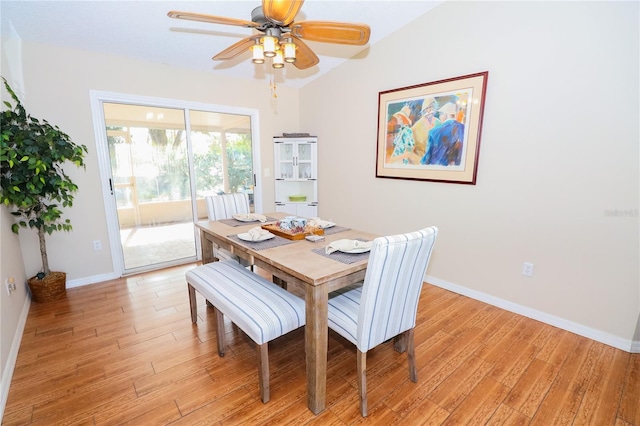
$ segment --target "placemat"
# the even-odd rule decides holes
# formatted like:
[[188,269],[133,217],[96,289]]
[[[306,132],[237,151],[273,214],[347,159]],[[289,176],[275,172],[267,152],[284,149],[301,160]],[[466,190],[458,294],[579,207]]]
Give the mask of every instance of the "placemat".
[[270,217],[266,217],[266,222],[252,221],[254,222],[245,222],[237,220],[232,218],[227,219],[223,219],[217,220],[220,222],[233,227],[251,224],[255,224],[256,226],[271,222],[277,221],[278,219]]
[[258,251],[292,243],[295,241],[284,238],[279,236],[266,240],[262,241],[245,241],[241,239],[236,235],[229,235],[228,237],[241,244],[254,250]]
[[350,228],[334,225],[333,227],[327,228],[324,229],[324,235],[330,235],[346,231],[350,230]]
[[368,259],[370,252],[359,253],[353,254],[336,251],[330,254],[326,254],[324,247],[311,250],[315,253],[334,260],[338,261],[342,263],[349,264],[355,263],[360,261]]

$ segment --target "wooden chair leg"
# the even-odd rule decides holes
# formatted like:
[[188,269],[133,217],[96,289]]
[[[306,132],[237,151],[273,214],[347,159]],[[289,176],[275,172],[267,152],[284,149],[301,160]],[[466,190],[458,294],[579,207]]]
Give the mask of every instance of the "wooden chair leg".
[[366,352],[361,352],[358,348],[357,353],[357,360],[358,380],[358,384],[360,404],[360,411],[362,416],[365,417],[367,416],[367,407],[366,384]]
[[409,375],[411,381],[415,383],[417,382],[417,372],[415,360],[414,332],[414,328],[411,328],[404,333],[402,333],[406,335],[405,338],[407,344],[406,347],[408,359]]
[[225,340],[224,317],[223,313],[219,310],[213,306],[214,311],[216,314],[216,335],[218,348],[218,352],[220,357],[224,357]]
[[257,346],[257,350],[259,383],[260,387],[261,399],[263,403],[267,403],[270,398],[269,373],[268,350],[268,342]]
[[197,302],[196,298],[195,289],[191,284],[187,284],[188,286],[189,299],[190,307],[191,319],[193,324],[197,324]]
[[394,350],[399,353],[404,353],[407,349],[407,337],[405,333],[401,333],[400,335],[394,337]]

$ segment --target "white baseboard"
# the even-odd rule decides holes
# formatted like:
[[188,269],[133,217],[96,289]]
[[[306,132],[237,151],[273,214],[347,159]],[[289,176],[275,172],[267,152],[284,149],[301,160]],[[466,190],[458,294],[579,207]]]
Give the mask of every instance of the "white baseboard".
[[103,282],[120,278],[119,274],[113,273],[97,275],[89,277],[82,278],[74,280],[67,280],[66,287],[71,288],[78,287],[91,284]]
[[624,351],[634,353],[640,353],[640,341],[627,340],[617,336],[587,327],[583,325],[543,312],[524,306],[455,284],[446,281],[432,276],[426,275],[426,282],[431,284],[471,298],[506,310],[565,330]]
[[0,423],[2,423],[3,416],[8,396],[10,386],[18,355],[23,334],[29,312],[31,301],[31,297],[26,297],[17,325],[16,330],[6,362],[0,382]]

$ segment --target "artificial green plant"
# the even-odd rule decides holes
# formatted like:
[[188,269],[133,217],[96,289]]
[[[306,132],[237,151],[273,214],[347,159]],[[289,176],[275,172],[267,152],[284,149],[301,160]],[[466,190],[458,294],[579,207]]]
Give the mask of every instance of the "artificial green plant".
[[3,102],[7,108],[0,117],[1,128],[0,153],[0,202],[6,205],[14,216],[20,217],[12,226],[12,231],[17,234],[20,228],[36,228],[38,234],[42,264],[42,271],[36,276],[41,279],[50,273],[46,246],[45,235],[57,231],[70,231],[72,227],[69,219],[63,219],[60,207],[71,207],[78,187],[71,180],[62,167],[65,162],[69,161],[79,167],[85,168],[84,156],[87,152],[86,146],[75,144],[68,135],[45,120],[40,120],[28,114],[15,93],[3,77],[5,88],[15,103]]

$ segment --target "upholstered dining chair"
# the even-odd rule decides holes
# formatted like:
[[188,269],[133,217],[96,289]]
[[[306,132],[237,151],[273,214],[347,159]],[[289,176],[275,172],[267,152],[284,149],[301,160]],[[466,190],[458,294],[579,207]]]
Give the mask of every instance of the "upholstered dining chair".
[[[209,221],[225,219],[229,219],[236,214],[246,214],[250,213],[250,205],[247,193],[230,193],[211,196],[206,196],[205,199]],[[219,260],[233,260],[238,262],[242,265],[246,267],[251,265],[248,261],[244,260],[227,250],[219,247],[214,247],[213,257]]]
[[401,338],[406,345],[410,381],[417,382],[414,348],[414,333],[418,303],[425,275],[438,232],[437,227],[433,226],[417,231],[399,235],[376,238],[373,243],[363,284],[347,287],[330,294],[328,306],[328,324],[330,328],[357,346],[357,365],[361,416],[367,416],[366,377],[366,355],[368,350],[394,337]]

